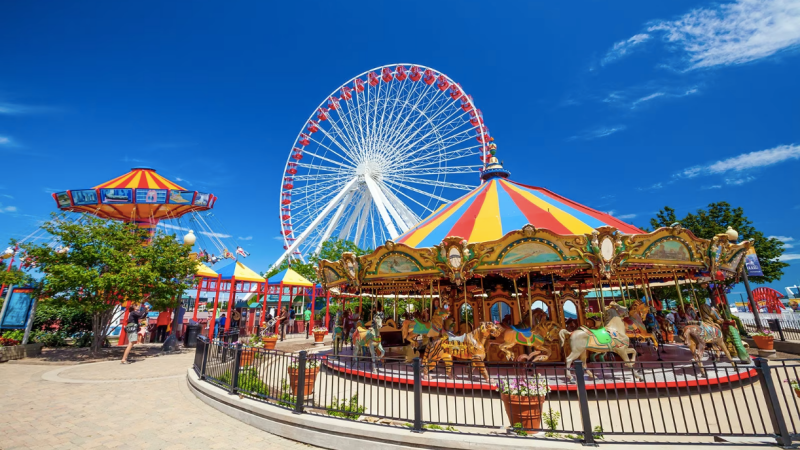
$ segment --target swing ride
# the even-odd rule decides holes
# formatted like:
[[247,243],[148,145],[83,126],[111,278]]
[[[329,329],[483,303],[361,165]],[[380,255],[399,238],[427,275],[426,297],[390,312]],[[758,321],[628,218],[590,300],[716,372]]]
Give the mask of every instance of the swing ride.
[[[477,382],[468,374],[454,379],[449,365],[453,358],[478,358],[489,363],[532,361],[553,366],[545,376],[560,379],[557,389],[574,389],[564,371],[576,359],[616,357],[631,368],[610,380],[593,382],[594,389],[617,389],[618,385],[664,387],[724,383],[730,375],[742,380],[756,374],[733,322],[716,311],[729,309],[717,281],[738,278],[751,241],[738,242],[734,230],[703,240],[677,224],[648,232],[544,189],[514,182],[496,156],[496,144],[489,138],[491,155],[482,171],[481,185],[363,257],[345,252],[339,261],[320,260],[317,270],[324,287],[341,299],[351,295],[372,301],[372,310],[362,312],[359,299],[357,316],[368,322],[377,312],[398,318],[398,299],[414,305],[413,311],[399,311],[406,321],[421,323],[440,313],[445,315],[444,332],[433,334],[404,333],[406,356],[385,360],[383,368],[373,372],[355,370],[333,357],[327,363],[332,369],[371,378],[409,380],[403,377],[406,361],[418,351],[426,371],[432,375],[425,385],[471,389],[493,389],[490,384]],[[652,333],[635,325],[663,308],[650,289],[652,284],[689,287],[688,307],[681,297],[679,314],[696,313],[705,325],[725,338],[707,345],[726,343],[737,360],[716,362],[716,370],[706,370],[694,377],[662,370],[658,379],[633,369],[634,364],[644,365],[666,360],[687,374],[695,363],[702,369],[702,356],[682,345],[667,344],[653,336],[662,336],[656,322]],[[463,353],[462,339],[491,323],[501,327],[475,355]],[[698,302],[695,290],[708,290],[713,305]],[[507,370],[498,364],[489,370],[489,377],[503,377]],[[436,360],[446,361],[446,373],[434,375]],[[432,361],[425,355],[433,349]]]

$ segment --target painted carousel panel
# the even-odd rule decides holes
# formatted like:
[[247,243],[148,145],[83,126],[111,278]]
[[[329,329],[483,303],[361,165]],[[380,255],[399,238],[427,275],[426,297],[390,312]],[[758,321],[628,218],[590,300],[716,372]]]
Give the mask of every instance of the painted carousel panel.
[[401,255],[391,255],[382,260],[376,273],[381,274],[394,274],[418,272],[421,270],[418,265],[408,258]]
[[519,245],[510,250],[502,259],[501,265],[530,264],[552,262],[560,262],[561,258],[553,249],[546,245],[534,242],[527,242]]

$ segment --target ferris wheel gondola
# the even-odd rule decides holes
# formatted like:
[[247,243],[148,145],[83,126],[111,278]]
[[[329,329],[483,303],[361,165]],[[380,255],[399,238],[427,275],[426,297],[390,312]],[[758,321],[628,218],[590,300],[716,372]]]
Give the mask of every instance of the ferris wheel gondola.
[[446,75],[431,68],[412,64],[393,64],[366,71],[335,90],[316,107],[301,129],[291,148],[281,180],[279,204],[280,231],[286,252],[274,263],[279,264],[287,257],[304,258],[320,250],[323,243],[332,237],[350,240],[363,247],[375,247],[406,232],[440,207],[475,187],[479,182],[478,174],[489,157],[487,146],[491,139],[482,114],[463,87]]

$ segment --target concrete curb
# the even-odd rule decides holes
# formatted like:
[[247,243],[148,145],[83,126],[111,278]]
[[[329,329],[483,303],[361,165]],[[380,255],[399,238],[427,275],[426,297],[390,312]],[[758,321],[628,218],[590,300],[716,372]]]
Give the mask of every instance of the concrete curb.
[[358,422],[323,417],[310,414],[295,414],[288,410],[246,398],[241,398],[199,379],[193,368],[187,370],[187,386],[200,400],[212,407],[238,420],[269,433],[311,445],[334,450],[375,450],[376,444],[382,449],[435,449],[474,450],[490,448],[494,450],[516,450],[529,446],[544,450],[584,449],[580,443],[562,442],[531,438],[509,438],[426,431],[422,433],[414,433],[409,430]]

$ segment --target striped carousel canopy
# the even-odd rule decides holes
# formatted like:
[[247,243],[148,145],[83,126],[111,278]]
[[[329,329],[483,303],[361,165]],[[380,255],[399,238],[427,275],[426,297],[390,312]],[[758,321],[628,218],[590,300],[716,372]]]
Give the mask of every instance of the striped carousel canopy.
[[138,167],[125,174],[94,187],[94,189],[117,189],[122,188],[145,189],[157,189],[186,190],[182,187],[156,173],[154,169],[143,167]]
[[398,238],[396,242],[419,248],[437,245],[445,238],[451,236],[463,237],[469,242],[482,242],[499,239],[510,231],[517,230],[528,224],[560,234],[584,234],[603,226],[612,226],[626,234],[645,233],[636,227],[623,222],[606,213],[600,212],[572,201],[543,188],[528,186],[506,179],[508,173],[495,161],[494,169],[486,170],[483,177],[485,181],[476,189],[440,209]]

